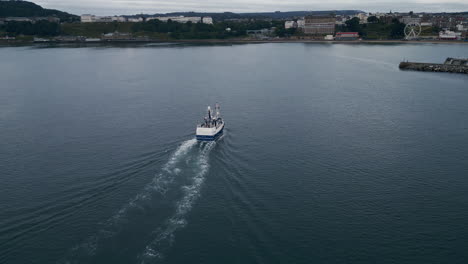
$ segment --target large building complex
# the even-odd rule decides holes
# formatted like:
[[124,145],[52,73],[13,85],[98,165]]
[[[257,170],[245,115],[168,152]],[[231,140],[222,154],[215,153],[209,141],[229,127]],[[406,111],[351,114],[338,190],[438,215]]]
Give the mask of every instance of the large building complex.
[[174,21],[172,22],[186,23],[188,22],[197,23],[201,22],[207,24],[213,24],[213,19],[210,17],[196,17],[174,16],[166,16],[148,17],[145,19],[142,17],[134,17],[112,16],[97,16],[88,14],[81,15],[81,23],[104,22],[141,22],[155,20],[159,20],[165,22],[169,20]]
[[166,22],[169,20],[174,21],[172,22],[186,23],[188,22],[197,23],[201,22],[205,24],[213,24],[213,21],[211,17],[195,17],[175,16],[159,16],[157,17],[150,17],[146,18],[146,21],[154,20],[156,19],[160,21]]
[[196,23],[201,22],[201,17],[194,17],[176,16],[159,16],[157,17],[148,17],[146,20],[148,21],[157,19],[157,20],[161,21],[166,22],[170,20],[174,22],[185,23],[189,22]]
[[89,14],[83,14],[85,15],[81,15],[81,22],[84,23],[103,22],[125,22],[128,20],[124,17],[120,16],[97,16]]
[[333,16],[306,16],[305,18],[304,33],[307,34],[334,34],[335,30],[335,17]]

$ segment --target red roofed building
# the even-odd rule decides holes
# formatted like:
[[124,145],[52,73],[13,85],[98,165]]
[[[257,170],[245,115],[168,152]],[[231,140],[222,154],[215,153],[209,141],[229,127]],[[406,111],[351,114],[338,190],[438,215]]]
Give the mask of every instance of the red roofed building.
[[359,33],[357,32],[337,32],[335,38],[335,40],[355,40],[359,39]]

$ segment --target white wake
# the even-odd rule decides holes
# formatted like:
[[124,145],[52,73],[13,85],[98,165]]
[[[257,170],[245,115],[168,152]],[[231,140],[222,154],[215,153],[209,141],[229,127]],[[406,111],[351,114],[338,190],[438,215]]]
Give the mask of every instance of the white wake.
[[179,147],[172,155],[167,163],[163,166],[162,171],[153,178],[152,182],[145,186],[144,190],[131,200],[128,204],[123,207],[119,211],[113,218],[117,219],[121,217],[127,212],[129,208],[137,206],[139,201],[147,200],[150,198],[154,191],[156,191],[162,194],[165,194],[170,183],[172,183],[175,175],[176,175],[181,171],[176,166],[179,162],[183,160],[192,147],[197,143],[197,139],[192,139],[186,141],[182,143]]
[[183,227],[187,224],[186,215],[191,209],[194,203],[199,196],[202,185],[205,180],[205,176],[209,169],[209,154],[215,145],[215,142],[210,142],[200,144],[200,152],[197,158],[190,184],[182,186],[183,196],[177,203],[175,213],[166,222],[164,226],[159,228],[153,232],[156,236],[154,240],[148,245],[146,247],[144,251],[140,256],[141,262],[142,264],[156,261],[163,257],[163,251],[172,245],[175,231]]
[[[157,193],[164,195],[179,172],[181,170],[176,166],[182,161],[184,161],[188,153],[197,143],[196,139],[189,139],[191,140],[184,141],[170,157],[168,161],[164,164],[160,173],[156,174],[152,181],[145,186],[143,190],[122,207],[117,213],[104,223],[104,226],[96,235],[89,238],[84,242],[78,245],[71,250],[71,258],[84,255],[88,257],[94,256],[101,240],[111,238],[118,233],[122,225],[124,225],[130,209],[142,206],[144,202],[150,200],[152,196]],[[74,262],[66,260],[65,263]]]

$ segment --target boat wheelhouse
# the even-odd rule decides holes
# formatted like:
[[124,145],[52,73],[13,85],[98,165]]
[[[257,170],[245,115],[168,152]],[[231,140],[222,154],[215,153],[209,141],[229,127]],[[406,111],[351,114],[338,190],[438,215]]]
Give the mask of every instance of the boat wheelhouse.
[[196,136],[197,140],[202,141],[214,141],[222,135],[224,128],[224,122],[220,114],[220,109],[219,104],[216,104],[214,113],[209,105],[207,111],[207,115],[204,119],[204,122],[198,125],[196,129]]

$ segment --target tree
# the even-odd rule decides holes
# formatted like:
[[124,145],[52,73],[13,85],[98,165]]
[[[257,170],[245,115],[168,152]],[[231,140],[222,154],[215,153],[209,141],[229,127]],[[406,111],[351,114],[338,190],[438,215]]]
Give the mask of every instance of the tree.
[[50,36],[54,36],[59,35],[60,31],[60,27],[58,23],[51,22],[44,20],[42,20],[35,23],[27,22],[8,22],[5,27],[5,31],[13,35],[31,35]]
[[400,39],[404,37],[404,32],[405,24],[400,22],[396,19],[395,19],[391,25],[390,28],[390,38],[395,39]]
[[361,30],[360,27],[360,19],[356,17],[355,17],[351,19],[346,21],[345,23],[347,27],[348,30],[354,32],[359,32]]
[[375,16],[371,16],[367,18],[367,22],[370,23],[378,23],[380,22],[379,18],[378,18]]

